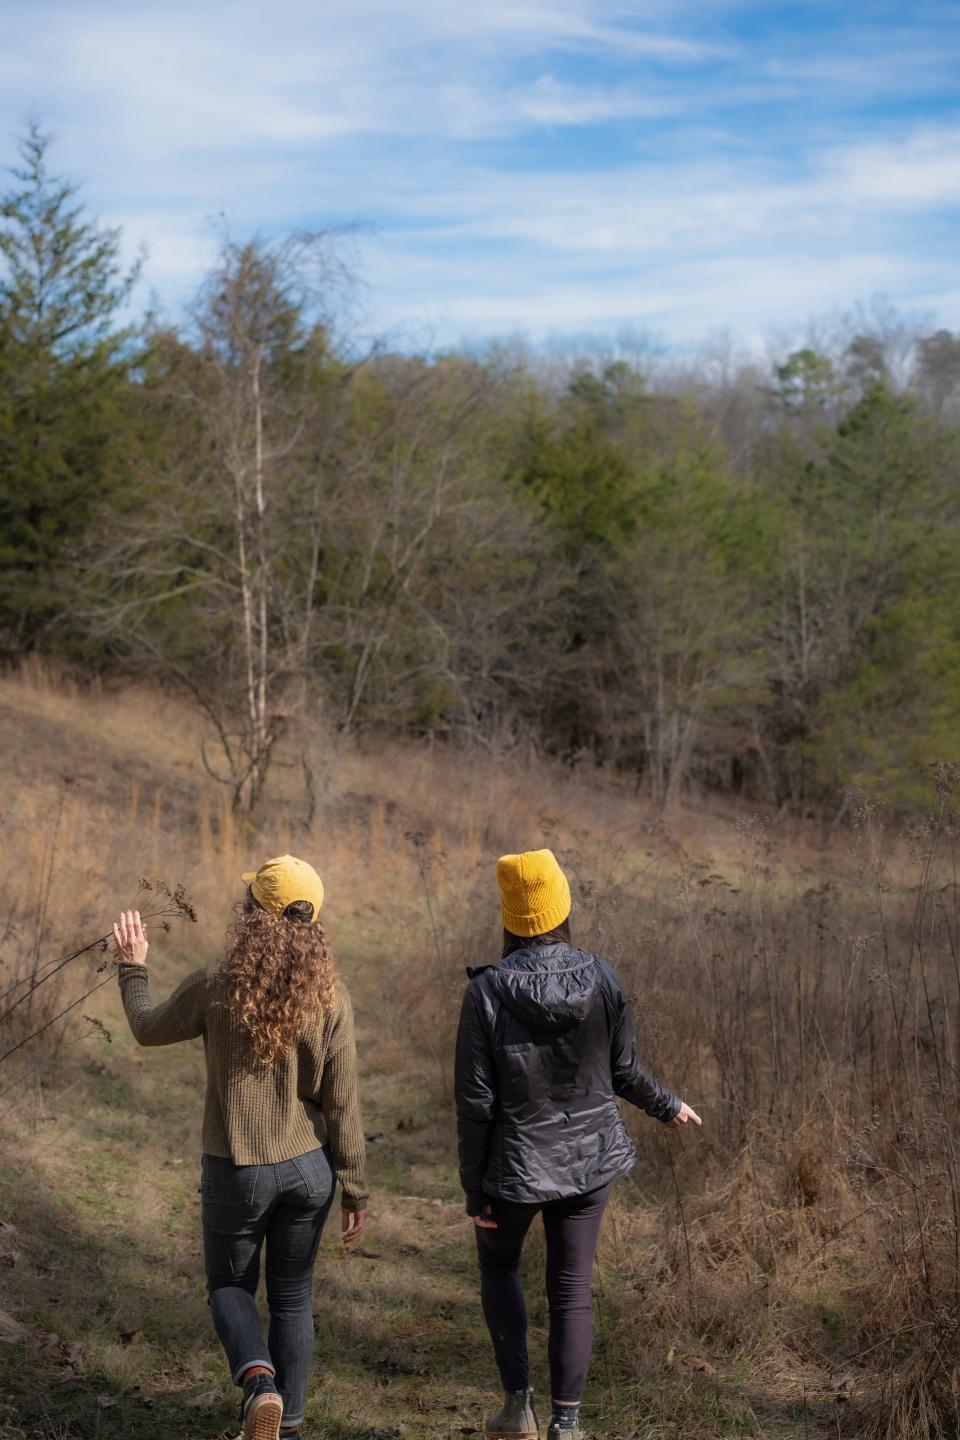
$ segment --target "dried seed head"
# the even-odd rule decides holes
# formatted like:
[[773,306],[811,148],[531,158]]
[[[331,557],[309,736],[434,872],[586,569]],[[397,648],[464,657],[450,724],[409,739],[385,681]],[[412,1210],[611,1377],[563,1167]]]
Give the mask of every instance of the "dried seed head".
[[98,1018],[84,1014],[81,1017],[108,1043],[112,1043],[112,1037],[111,1033]]

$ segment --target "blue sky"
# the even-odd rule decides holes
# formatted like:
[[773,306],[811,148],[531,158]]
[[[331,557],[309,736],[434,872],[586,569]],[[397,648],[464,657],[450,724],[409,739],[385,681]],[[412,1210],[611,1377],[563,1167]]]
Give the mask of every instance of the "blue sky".
[[262,0],[256,3],[0,0],[0,159],[13,159],[12,135],[32,112],[57,134],[56,167],[83,181],[83,198],[105,221],[122,226],[129,251],[149,247],[141,301],[153,291],[170,314],[185,304],[214,253],[215,218],[224,215],[236,236],[334,224],[359,224],[351,246],[363,277],[363,323],[403,344],[434,345],[520,333],[535,341],[560,333],[645,331],[676,345],[725,329],[749,343],[876,295],[960,329],[960,3],[752,3],[723,0],[616,3],[600,0]]

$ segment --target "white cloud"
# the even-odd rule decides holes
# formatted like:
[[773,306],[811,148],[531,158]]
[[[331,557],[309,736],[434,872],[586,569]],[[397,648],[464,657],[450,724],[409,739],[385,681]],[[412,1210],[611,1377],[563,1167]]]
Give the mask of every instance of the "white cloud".
[[960,127],[936,127],[924,126],[897,143],[869,142],[836,150],[826,157],[826,170],[832,177],[839,194],[849,197],[850,202],[901,206],[932,205],[942,203],[960,205]]
[[426,221],[419,235],[453,243],[468,240],[522,240],[541,250],[630,259],[695,244],[708,254],[737,245],[790,240],[801,243],[853,235],[861,225],[888,222],[933,206],[960,202],[960,129],[921,130],[896,144],[852,146],[810,156],[798,176],[768,176],[766,164],[691,156],[685,163],[656,161],[586,174],[569,170],[504,175],[479,168],[450,175],[438,188],[432,175],[403,183],[385,197],[397,214]]
[[[715,48],[685,38],[608,21],[620,8],[598,0],[473,6],[413,0],[402,6],[383,0],[357,0],[348,7],[284,0],[267,8],[260,3],[133,6],[122,4],[44,6],[42,2],[7,19],[2,47],[10,58],[8,99],[43,88],[97,109],[107,100],[116,140],[151,138],[153,148],[200,143],[204,148],[253,140],[310,142],[370,131],[397,133],[435,132],[446,111],[461,133],[494,133],[504,128],[503,98],[517,121],[535,118],[517,87],[489,75],[478,85],[477,73],[487,61],[514,65],[522,57],[585,49],[688,63],[710,56]],[[568,123],[557,110],[548,123]],[[464,97],[463,114],[458,116],[458,96]]]
[[[145,281],[179,304],[210,258],[210,219],[223,212],[239,232],[359,218],[379,226],[379,239],[367,243],[372,308],[392,325],[409,315],[450,330],[598,324],[651,316],[680,327],[731,322],[762,308],[796,311],[881,287],[904,295],[953,291],[946,258],[928,255],[920,233],[931,216],[949,216],[960,194],[960,124],[922,120],[928,85],[955,65],[957,44],[945,27],[939,46],[907,28],[862,27],[849,51],[819,50],[806,32],[802,44],[753,42],[733,24],[733,0],[493,0],[479,7],[462,0],[319,0],[220,0],[77,3],[37,1],[0,12],[0,129],[10,132],[33,107],[59,132],[58,166],[88,180],[87,197],[106,219],[123,225],[131,251],[146,239],[151,251]],[[917,119],[885,125],[862,108],[888,93],[913,97]]]
[[682,112],[683,104],[679,97],[661,96],[622,87],[585,87],[561,83],[548,73],[540,76],[525,90],[517,93],[514,103],[515,114],[537,124],[549,126],[578,125],[591,125],[612,120],[645,117],[661,117]]
[[[707,334],[733,331],[755,349],[762,349],[765,337],[783,321],[796,332],[811,313],[847,305],[851,295],[892,291],[908,280],[907,268],[883,255],[866,255],[840,263],[809,258],[782,262],[741,260],[706,268],[697,261],[627,280],[597,277],[584,284],[568,278],[521,287],[458,294],[438,303],[426,298],[418,304],[393,300],[381,311],[384,327],[402,337],[398,343],[451,344],[471,335],[523,335],[535,343],[574,331],[615,336],[627,325],[677,344],[702,341]],[[960,319],[960,299],[953,310]]]

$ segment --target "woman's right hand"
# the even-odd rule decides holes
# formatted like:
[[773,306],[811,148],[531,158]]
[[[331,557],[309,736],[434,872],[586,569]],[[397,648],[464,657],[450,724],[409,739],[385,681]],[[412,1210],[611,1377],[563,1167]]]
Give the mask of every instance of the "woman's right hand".
[[492,1206],[488,1204],[484,1208],[482,1212],[474,1216],[474,1220],[476,1228],[498,1228],[497,1223],[492,1217]]
[[146,934],[146,925],[142,923],[139,911],[127,911],[120,914],[119,921],[114,923],[113,928],[115,951],[119,962],[145,965],[149,946]]
[[686,1102],[681,1102],[681,1110],[667,1123],[672,1127],[676,1128],[691,1122],[698,1127],[702,1125],[702,1120],[698,1113],[691,1108]]

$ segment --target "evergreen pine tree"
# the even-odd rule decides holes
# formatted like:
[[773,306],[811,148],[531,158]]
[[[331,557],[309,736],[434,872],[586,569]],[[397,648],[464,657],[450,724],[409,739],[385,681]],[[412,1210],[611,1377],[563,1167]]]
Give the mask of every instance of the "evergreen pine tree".
[[120,231],[100,227],[86,218],[74,184],[50,174],[47,157],[52,138],[34,121],[20,141],[20,165],[12,169],[13,187],[0,200],[0,474],[0,631],[9,650],[28,649],[63,607],[61,577],[72,547],[90,525],[103,498],[117,486],[123,462],[120,423],[131,333],[115,323],[137,277],[138,265],[125,271],[120,258]]

